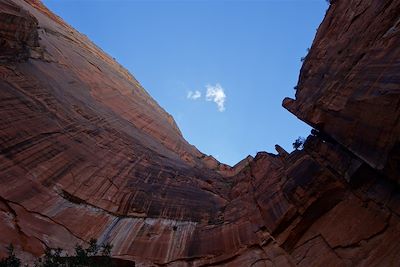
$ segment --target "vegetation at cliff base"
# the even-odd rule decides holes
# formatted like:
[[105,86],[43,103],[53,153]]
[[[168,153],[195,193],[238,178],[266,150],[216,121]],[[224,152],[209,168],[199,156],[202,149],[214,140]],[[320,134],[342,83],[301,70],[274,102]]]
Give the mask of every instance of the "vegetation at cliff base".
[[21,261],[17,258],[14,252],[14,247],[11,243],[9,246],[7,246],[8,257],[4,258],[0,261],[0,267],[18,267],[21,265]]
[[[38,259],[36,261],[33,265],[24,265],[24,266],[47,267],[102,267],[115,266],[112,264],[111,253],[112,245],[109,243],[98,244],[96,239],[90,239],[88,247],[84,248],[80,245],[76,244],[75,248],[74,255],[68,255],[62,248],[51,248],[47,247],[44,252],[44,255]],[[11,243],[7,248],[8,256],[0,260],[0,267],[21,267],[21,260],[15,256],[14,247]]]

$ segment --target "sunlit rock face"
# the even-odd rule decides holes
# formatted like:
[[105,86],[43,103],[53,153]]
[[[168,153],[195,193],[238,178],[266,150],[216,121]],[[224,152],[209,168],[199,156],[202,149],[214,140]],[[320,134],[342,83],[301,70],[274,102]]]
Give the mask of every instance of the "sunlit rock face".
[[71,253],[76,243],[85,244],[92,238],[113,243],[112,256],[135,262],[139,266],[393,266],[400,264],[400,215],[399,170],[399,127],[400,1],[333,1],[302,67],[296,100],[286,99],[283,106],[318,130],[308,137],[303,150],[288,153],[277,145],[278,155],[262,152],[231,167],[203,154],[185,141],[173,119],[152,99],[131,74],[87,38],[69,26],[38,1],[3,0],[0,5],[0,256],[5,256],[5,246],[12,242],[20,258],[29,263],[42,254],[45,247],[62,247]]

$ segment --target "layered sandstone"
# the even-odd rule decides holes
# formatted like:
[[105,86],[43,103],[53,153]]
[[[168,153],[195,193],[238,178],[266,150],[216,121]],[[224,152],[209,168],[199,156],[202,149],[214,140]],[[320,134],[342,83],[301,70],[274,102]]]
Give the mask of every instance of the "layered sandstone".
[[399,37],[400,25],[400,5],[398,1],[350,1],[348,5],[343,4],[339,1],[334,0],[323,22],[319,28],[317,35],[302,67],[295,101],[290,99],[284,100],[284,106],[301,119],[333,138],[365,162],[375,169],[382,170],[395,180],[399,180],[399,168],[400,138],[400,95],[399,90],[400,68],[400,41]]
[[392,266],[400,264],[400,239],[398,178],[399,98],[399,25],[400,1],[333,1],[319,30],[301,71],[296,100],[285,99],[284,106],[317,129],[308,137],[303,150],[289,153],[277,146],[278,155],[261,152],[254,158],[248,157],[232,168],[200,152],[185,141],[173,119],[146,92],[132,75],[104,52],[37,1],[3,0],[0,4],[0,216],[0,256],[4,256],[6,244],[13,243],[19,256],[27,262],[42,254],[45,247],[63,247],[70,251],[76,243],[84,244],[92,237],[113,243],[112,257],[133,261],[140,266]]

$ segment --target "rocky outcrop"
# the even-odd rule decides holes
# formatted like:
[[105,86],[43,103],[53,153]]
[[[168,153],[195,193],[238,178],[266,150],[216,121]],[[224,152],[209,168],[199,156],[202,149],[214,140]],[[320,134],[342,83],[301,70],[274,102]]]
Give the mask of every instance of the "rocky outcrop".
[[399,173],[400,103],[399,83],[400,73],[400,43],[399,34],[400,30],[399,1],[386,1],[351,1],[346,5],[339,1],[334,1],[331,5],[302,67],[295,101],[290,99],[285,99],[284,106],[298,117],[334,139],[372,167],[385,172],[388,176],[395,180],[399,181]]
[[54,14],[38,1],[7,0],[0,3],[0,38],[4,49],[0,50],[0,257],[4,255],[7,243],[13,243],[19,256],[27,263],[42,254],[45,247],[64,247],[70,252],[76,243],[85,244],[92,238],[113,243],[112,257],[145,266],[393,266],[400,262],[400,243],[398,168],[398,87],[399,35],[397,29],[400,1],[333,1],[301,70],[296,100],[286,99],[283,106],[315,128],[302,149],[289,153],[276,145],[277,155],[260,151],[255,158],[248,157],[233,167],[222,164],[212,157],[203,154],[185,141],[172,117],[153,100],[129,72]]
[[0,11],[1,9],[0,18],[1,18],[0,23],[0,48],[1,50],[0,61],[9,60],[26,60],[30,53],[30,48],[38,47],[38,34],[36,28],[39,22],[30,13],[9,1],[5,0],[0,3]]

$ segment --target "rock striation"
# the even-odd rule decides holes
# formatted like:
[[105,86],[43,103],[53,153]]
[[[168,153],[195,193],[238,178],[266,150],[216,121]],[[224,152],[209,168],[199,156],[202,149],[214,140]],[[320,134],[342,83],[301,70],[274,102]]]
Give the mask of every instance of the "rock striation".
[[38,33],[36,29],[38,24],[37,19],[24,9],[19,6],[14,5],[6,1],[0,2],[0,5],[2,18],[0,26],[2,30],[0,37],[1,38],[0,47],[2,52],[0,59],[1,61],[22,60],[27,59],[30,50],[35,47],[39,47],[38,40]]
[[3,0],[0,5],[0,257],[5,256],[5,246],[13,242],[19,257],[29,264],[48,247],[62,247],[71,251],[76,243],[85,245],[92,237],[113,243],[112,257],[134,262],[138,266],[397,266],[400,262],[400,243],[399,136],[400,0],[345,1],[332,1],[301,70],[296,99],[284,99],[283,106],[316,129],[307,139],[303,149],[289,153],[277,145],[278,155],[262,152],[231,167],[203,154],[183,138],[173,118],[152,99],[131,74],[103,51],[36,0]]
[[400,25],[399,11],[400,7],[398,1],[350,1],[349,5],[345,5],[338,1],[333,2],[323,22],[319,28],[317,35],[302,68],[295,100],[285,99],[284,106],[298,117],[334,139],[373,168],[384,172],[393,179],[399,181],[399,166],[398,162],[400,150],[400,125],[399,121],[400,109],[400,96],[399,89],[400,67],[399,61],[400,55],[399,37]]

